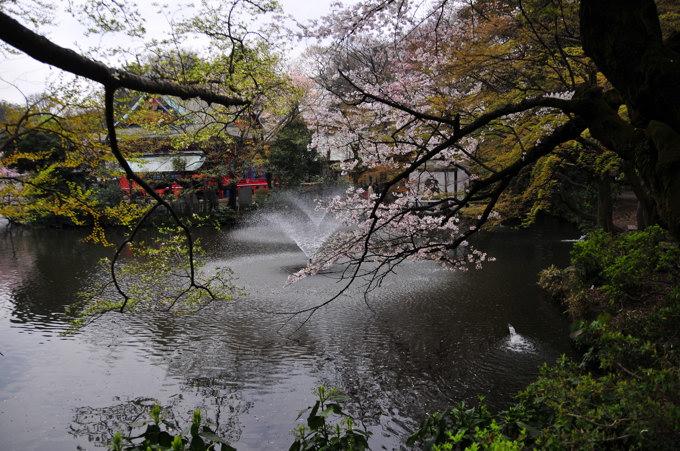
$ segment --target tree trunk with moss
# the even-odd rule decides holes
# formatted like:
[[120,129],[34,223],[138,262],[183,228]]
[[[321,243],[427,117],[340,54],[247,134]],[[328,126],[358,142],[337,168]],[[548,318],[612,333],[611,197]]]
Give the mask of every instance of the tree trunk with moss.
[[615,119],[614,103],[590,93],[589,98],[597,103],[598,116],[592,111],[581,110],[586,116],[590,116],[589,125],[593,135],[634,165],[652,196],[660,219],[675,237],[680,240],[680,51],[680,34],[672,34],[667,40],[663,39],[655,2],[651,0],[583,0],[581,4],[581,33],[584,50],[590,56],[612,84],[629,110],[633,125]]

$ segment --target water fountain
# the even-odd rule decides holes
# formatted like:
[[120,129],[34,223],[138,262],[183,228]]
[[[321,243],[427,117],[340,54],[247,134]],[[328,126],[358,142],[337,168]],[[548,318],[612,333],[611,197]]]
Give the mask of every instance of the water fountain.
[[509,335],[506,339],[504,343],[505,345],[505,349],[516,352],[530,352],[534,350],[534,346],[528,339],[517,333],[514,327],[510,324],[508,324]]
[[327,209],[317,207],[315,199],[308,195],[286,192],[276,196],[273,202],[274,208],[262,214],[263,218],[272,226],[276,227],[289,238],[294,241],[307,258],[311,259],[329,237],[340,229],[339,224],[328,213]]

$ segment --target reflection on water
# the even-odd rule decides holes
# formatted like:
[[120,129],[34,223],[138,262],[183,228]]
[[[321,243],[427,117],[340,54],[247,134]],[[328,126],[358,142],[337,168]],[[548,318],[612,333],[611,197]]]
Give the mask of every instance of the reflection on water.
[[566,321],[535,285],[537,271],[551,263],[565,264],[570,245],[561,241],[575,236],[572,231],[551,223],[531,232],[504,231],[480,238],[478,245],[498,258],[481,271],[450,273],[423,262],[404,265],[382,288],[365,299],[360,290],[352,290],[305,322],[304,318],[278,314],[314,306],[341,288],[333,271],[284,287],[288,274],[306,263],[306,256],[282,233],[259,224],[220,234],[206,233],[203,246],[211,250],[211,264],[232,267],[249,294],[243,298],[185,317],[107,315],[73,337],[58,336],[65,326],[62,312],[96,270],[95,262],[107,252],[82,242],[80,233],[71,231],[6,231],[0,233],[0,353],[0,436],[6,449],[72,450],[78,445],[90,450],[110,437],[110,430],[138,416],[153,399],[172,408],[177,420],[187,422],[194,407],[203,409],[222,435],[240,450],[288,449],[297,412],[314,402],[311,390],[321,384],[341,387],[352,399],[347,410],[362,418],[372,434],[372,449],[397,449],[425,414],[483,394],[497,409],[507,405],[515,393],[534,378],[540,365],[570,351]]

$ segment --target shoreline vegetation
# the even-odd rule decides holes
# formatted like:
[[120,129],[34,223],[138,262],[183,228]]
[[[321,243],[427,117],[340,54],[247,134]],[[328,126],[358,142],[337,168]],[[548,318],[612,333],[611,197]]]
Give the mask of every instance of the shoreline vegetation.
[[543,365],[540,377],[517,395],[517,404],[493,415],[480,398],[477,406],[459,405],[430,416],[422,422],[418,431],[409,438],[408,444],[434,450],[471,449],[551,449],[676,450],[680,445],[680,376],[678,347],[680,341],[680,254],[678,247],[660,226],[616,235],[598,231],[591,233],[587,239],[575,243],[571,255],[571,266],[565,268],[549,267],[540,274],[539,284],[566,308],[573,322],[573,337],[581,358],[574,360],[563,357],[553,365]]

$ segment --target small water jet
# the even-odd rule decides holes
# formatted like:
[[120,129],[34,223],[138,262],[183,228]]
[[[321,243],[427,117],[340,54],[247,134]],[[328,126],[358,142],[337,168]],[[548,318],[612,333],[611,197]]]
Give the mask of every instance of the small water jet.
[[294,242],[310,261],[329,237],[339,230],[340,226],[328,213],[327,209],[316,207],[317,202],[309,196],[287,192],[276,196],[272,203],[273,208],[262,215],[267,222],[278,229]]
[[508,324],[509,337],[505,341],[505,348],[512,351],[517,352],[530,352],[534,351],[534,345],[527,339],[521,335],[517,333],[514,327],[510,324]]

